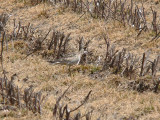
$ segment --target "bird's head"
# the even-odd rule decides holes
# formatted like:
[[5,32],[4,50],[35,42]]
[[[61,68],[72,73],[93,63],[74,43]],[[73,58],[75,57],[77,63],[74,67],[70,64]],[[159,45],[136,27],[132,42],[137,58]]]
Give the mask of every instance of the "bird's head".
[[89,53],[85,50],[83,48],[82,50],[81,48],[80,52],[82,55],[85,54]]

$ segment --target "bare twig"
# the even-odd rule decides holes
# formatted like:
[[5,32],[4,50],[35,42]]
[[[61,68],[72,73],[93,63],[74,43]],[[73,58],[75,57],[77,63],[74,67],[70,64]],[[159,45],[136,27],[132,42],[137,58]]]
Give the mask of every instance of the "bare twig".
[[4,31],[2,36],[1,43],[1,55],[0,53],[1,56],[0,57],[2,69],[2,71],[4,71],[3,64],[3,47],[5,35],[5,33]]
[[91,94],[92,90],[90,91],[89,92],[85,98],[80,105],[70,111],[70,113],[75,111],[85,104],[89,98],[90,94]]

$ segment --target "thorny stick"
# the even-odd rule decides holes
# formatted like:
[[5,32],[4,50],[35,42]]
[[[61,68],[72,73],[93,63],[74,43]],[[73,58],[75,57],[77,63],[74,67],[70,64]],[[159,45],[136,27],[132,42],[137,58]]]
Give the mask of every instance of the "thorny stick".
[[1,61],[2,71],[4,71],[3,66],[3,47],[5,35],[5,32],[3,32],[1,43],[1,56],[0,57]]

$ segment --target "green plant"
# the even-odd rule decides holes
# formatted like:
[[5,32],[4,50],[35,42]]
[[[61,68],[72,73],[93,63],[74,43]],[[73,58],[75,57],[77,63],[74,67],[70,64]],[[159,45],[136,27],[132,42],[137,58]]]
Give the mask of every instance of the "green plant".
[[46,10],[43,9],[38,15],[38,18],[43,17],[48,18],[49,16]]
[[153,106],[148,106],[147,108],[147,105],[144,109],[144,112],[145,114],[153,112],[155,109]]
[[92,74],[101,70],[101,68],[96,66],[92,66],[90,71],[91,73]]

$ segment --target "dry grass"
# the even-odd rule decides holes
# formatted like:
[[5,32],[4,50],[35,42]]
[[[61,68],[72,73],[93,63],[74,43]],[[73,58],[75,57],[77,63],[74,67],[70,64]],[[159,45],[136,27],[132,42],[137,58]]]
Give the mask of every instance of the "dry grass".
[[[135,91],[121,90],[116,89],[114,81],[123,81],[124,79],[115,75],[112,75],[106,78],[102,81],[95,80],[79,73],[74,73],[74,76],[70,77],[64,72],[63,67],[57,66],[52,66],[48,64],[48,63],[37,56],[33,56],[23,60],[18,58],[13,63],[8,60],[13,58],[11,56],[19,56],[19,53],[12,55],[12,53],[4,57],[8,59],[5,64],[5,69],[9,72],[6,76],[10,76],[16,73],[18,77],[14,82],[17,85],[24,88],[28,86],[33,85],[35,90],[42,90],[43,93],[49,92],[50,94],[46,102],[43,107],[43,112],[41,118],[51,119],[52,115],[51,111],[55,103],[55,100],[70,84],[73,84],[71,88],[64,99],[64,103],[68,102],[70,108],[74,107],[74,106],[79,104],[79,101],[83,99],[87,92],[92,89],[93,91],[89,100],[87,104],[79,110],[83,113],[90,109],[94,109],[93,115],[93,119],[98,117],[99,115],[104,114],[102,118],[108,116],[107,119],[116,119],[124,117],[128,117],[131,116],[143,119],[151,118],[155,119],[159,117],[160,110],[159,103],[159,95],[154,93],[148,92],[141,94]],[[13,119],[17,117],[21,119],[27,119],[32,118],[37,119],[40,117],[34,115],[29,112],[24,113],[20,110],[19,112],[20,116],[14,115],[18,112],[9,111],[5,113],[8,119]],[[28,80],[24,81],[27,76]]]
[[[0,113],[0,118],[8,120],[17,119],[31,119],[35,120],[40,119],[44,119],[48,120],[53,119],[52,113],[52,109],[57,99],[68,86],[72,84],[71,88],[64,98],[64,103],[69,103],[69,108],[72,108],[77,105],[81,103],[78,102],[83,99],[90,90],[94,90],[93,91],[87,104],[80,109],[81,113],[84,113],[92,108],[94,110],[92,116],[93,120],[101,116],[102,119],[112,120],[121,118],[125,120],[130,117],[134,117],[135,119],[146,120],[153,119],[158,120],[160,116],[160,104],[159,100],[160,98],[159,94],[157,94],[150,92],[139,93],[135,91],[129,90],[121,90],[116,87],[116,81],[128,81],[128,79],[123,78],[117,75],[110,75],[103,78],[103,80],[94,79],[86,74],[81,73],[76,69],[82,69],[83,72],[83,66],[73,66],[73,75],[70,77],[67,72],[67,67],[59,65],[51,65],[44,60],[41,56],[33,55],[28,57],[24,59],[26,55],[22,52],[24,44],[20,41],[14,44],[18,46],[14,52],[10,49],[4,52],[4,69],[8,72],[7,76],[9,77],[16,73],[17,77],[14,83],[20,87],[25,88],[33,84],[35,91],[42,90],[43,94],[50,93],[50,94],[46,102],[43,106],[43,111],[42,115],[36,115],[27,110],[7,111],[3,111],[3,113]],[[10,33],[13,23],[13,19],[20,20],[25,24],[31,22],[35,26],[39,25],[39,30],[46,31],[51,27],[57,30],[63,31],[66,34],[71,33],[72,42],[73,50],[77,49],[78,45],[76,40],[79,36],[83,36],[87,40],[91,39],[92,41],[89,47],[89,49],[97,55],[104,55],[105,43],[102,36],[107,34],[110,38],[112,44],[113,43],[120,49],[125,48],[129,51],[136,54],[141,55],[145,51],[150,50],[153,58],[156,55],[160,53],[159,44],[160,46],[160,39],[156,40],[158,41],[149,42],[152,37],[152,33],[144,33],[135,41],[137,33],[133,28],[127,27],[123,27],[120,23],[116,22],[106,22],[102,20],[98,19],[92,19],[87,13],[79,20],[80,15],[71,12],[67,9],[63,10],[57,6],[53,7],[46,4],[40,4],[32,7],[23,5],[23,2],[19,2],[15,3],[14,0],[5,0],[0,5],[0,12],[7,12],[12,14],[7,25],[7,29]],[[27,77],[27,81],[23,80]]]

